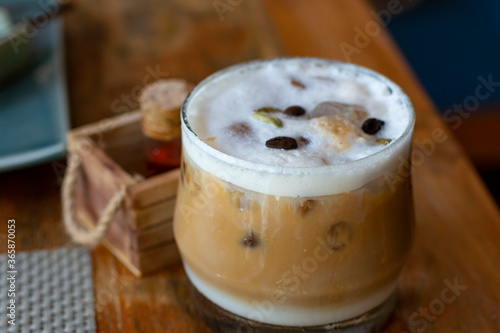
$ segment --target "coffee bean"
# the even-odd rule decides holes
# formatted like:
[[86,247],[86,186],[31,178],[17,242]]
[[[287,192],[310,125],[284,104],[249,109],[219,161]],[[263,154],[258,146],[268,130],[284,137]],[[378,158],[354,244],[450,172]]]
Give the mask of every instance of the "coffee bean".
[[256,234],[252,231],[247,235],[243,239],[241,243],[243,245],[247,247],[252,248],[257,247],[260,243],[260,241]]
[[327,244],[335,251],[341,251],[345,249],[350,243],[352,241],[353,235],[352,227],[346,222],[341,221],[332,225],[329,230],[327,236]]
[[301,216],[305,216],[308,213],[314,208],[316,204],[316,200],[306,200],[299,204],[299,205],[296,210],[296,213]]
[[302,107],[298,106],[291,106],[287,108],[286,108],[284,112],[284,114],[295,117],[304,115],[306,112]]
[[266,147],[270,148],[279,149],[289,150],[293,149],[297,149],[298,147],[297,141],[295,139],[288,137],[276,137],[266,141]]
[[385,122],[381,120],[374,118],[370,118],[366,120],[365,120],[362,126],[362,130],[367,134],[373,135],[380,131]]

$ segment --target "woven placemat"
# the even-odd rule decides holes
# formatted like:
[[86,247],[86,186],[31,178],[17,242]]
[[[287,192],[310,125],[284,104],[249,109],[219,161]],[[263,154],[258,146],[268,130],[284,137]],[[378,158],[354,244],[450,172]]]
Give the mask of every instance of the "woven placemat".
[[15,276],[15,327],[8,323],[9,318],[5,313],[10,300],[7,294],[10,285],[6,255],[0,256],[0,265],[2,269],[0,283],[0,314],[0,332],[47,333],[59,332],[84,333],[92,333],[96,332],[92,267],[90,251],[85,248],[66,248],[49,251],[21,252],[16,253],[15,262],[16,271]]

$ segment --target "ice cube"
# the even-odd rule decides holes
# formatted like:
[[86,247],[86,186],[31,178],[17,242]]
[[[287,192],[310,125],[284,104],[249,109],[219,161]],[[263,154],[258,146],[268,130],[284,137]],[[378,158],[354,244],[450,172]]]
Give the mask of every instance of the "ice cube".
[[343,116],[354,123],[359,126],[363,120],[367,118],[368,114],[365,108],[359,105],[351,104],[347,104],[335,102],[324,102],[317,105],[308,115],[309,118],[316,118],[324,116],[332,116],[336,115]]
[[329,115],[311,119],[311,125],[315,130],[326,138],[331,146],[338,151],[343,151],[351,147],[352,144],[362,141],[373,141],[374,139],[362,132],[362,131],[356,124],[345,117],[340,115]]

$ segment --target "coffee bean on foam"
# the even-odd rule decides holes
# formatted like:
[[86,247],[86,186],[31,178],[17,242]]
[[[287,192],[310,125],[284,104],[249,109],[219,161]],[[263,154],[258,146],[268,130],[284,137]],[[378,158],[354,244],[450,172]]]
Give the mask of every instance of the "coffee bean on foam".
[[385,123],[384,121],[374,118],[369,118],[363,122],[362,129],[366,134],[373,135],[379,132],[382,128],[382,127]]
[[298,147],[297,141],[293,138],[287,137],[276,137],[266,141],[266,147],[270,148],[279,149],[289,150],[293,149],[297,149]]
[[306,112],[302,107],[298,106],[292,106],[285,109],[284,114],[296,117],[304,115]]

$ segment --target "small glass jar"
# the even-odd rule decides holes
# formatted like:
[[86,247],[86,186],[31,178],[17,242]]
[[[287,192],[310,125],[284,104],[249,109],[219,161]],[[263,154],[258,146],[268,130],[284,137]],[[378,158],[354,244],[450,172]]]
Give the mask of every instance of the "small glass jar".
[[181,153],[181,132],[180,109],[182,104],[193,85],[184,80],[172,78],[157,81],[145,87],[140,98],[140,104],[143,115],[142,126],[142,130],[145,137],[145,149],[147,161],[156,169],[160,172],[180,167]]

